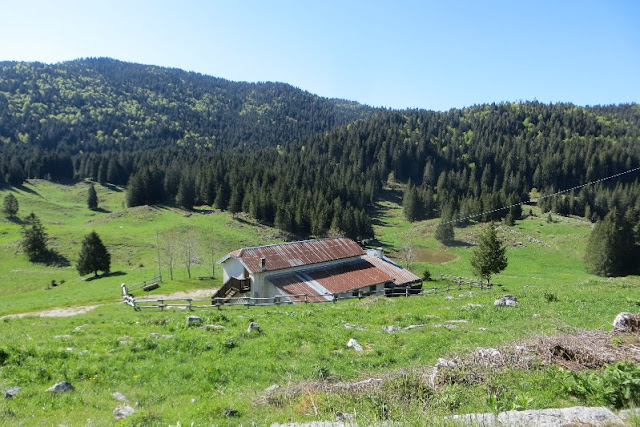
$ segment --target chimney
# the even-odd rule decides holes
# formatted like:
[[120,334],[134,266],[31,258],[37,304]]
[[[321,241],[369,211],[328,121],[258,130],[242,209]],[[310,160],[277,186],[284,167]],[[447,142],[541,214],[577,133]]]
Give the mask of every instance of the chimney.
[[260,267],[261,271],[266,271],[266,258],[262,257],[260,259]]
[[376,257],[380,259],[383,259],[384,253],[383,254],[383,249],[382,247],[378,247],[376,250]]

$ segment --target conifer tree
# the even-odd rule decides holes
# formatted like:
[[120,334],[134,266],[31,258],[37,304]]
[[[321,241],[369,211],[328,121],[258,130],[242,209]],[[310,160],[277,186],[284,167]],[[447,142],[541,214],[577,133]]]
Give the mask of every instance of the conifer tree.
[[4,199],[3,206],[3,211],[5,215],[9,218],[15,218],[19,210],[19,206],[17,198],[10,192]]
[[98,199],[97,194],[95,188],[93,184],[91,184],[88,189],[87,198],[87,207],[92,210],[96,210],[98,207]]
[[455,239],[455,234],[452,221],[441,221],[436,228],[435,232],[434,237],[444,245],[448,245],[452,243]]
[[420,201],[416,187],[415,188],[410,182],[404,194],[402,204],[403,208],[403,212],[407,220],[411,222],[421,219],[420,210]]
[[602,221],[597,221],[587,243],[585,255],[585,261],[589,272],[601,276],[612,276],[624,274],[630,270],[632,261],[630,258],[634,248],[632,226],[620,216],[616,208],[613,208],[605,217]]
[[93,272],[96,278],[99,270],[106,274],[110,272],[110,263],[111,257],[109,253],[96,232],[90,232],[83,240],[76,267],[81,276]]
[[32,212],[27,217],[23,226],[22,233],[23,235],[22,246],[27,256],[31,262],[37,262],[44,261],[49,253],[46,242],[47,238],[45,231],[38,217]]
[[478,245],[471,258],[471,263],[474,273],[479,277],[486,280],[489,285],[490,281],[492,275],[497,274],[504,270],[507,266],[508,262],[506,255],[506,249],[497,235],[496,227],[494,223],[488,224],[479,237]]

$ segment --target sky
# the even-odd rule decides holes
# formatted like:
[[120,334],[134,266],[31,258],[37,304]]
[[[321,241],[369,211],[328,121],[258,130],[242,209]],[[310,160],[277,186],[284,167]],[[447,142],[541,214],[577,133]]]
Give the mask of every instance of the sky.
[[547,103],[566,102],[587,105],[640,102],[640,2],[611,0],[471,1],[370,1],[331,0],[315,1],[247,0],[207,1],[121,0],[0,0],[0,61],[35,61],[54,63],[87,57],[109,57],[125,61],[178,68],[236,81],[281,81],[321,96],[346,99],[377,107],[445,110],[486,103],[536,100]]

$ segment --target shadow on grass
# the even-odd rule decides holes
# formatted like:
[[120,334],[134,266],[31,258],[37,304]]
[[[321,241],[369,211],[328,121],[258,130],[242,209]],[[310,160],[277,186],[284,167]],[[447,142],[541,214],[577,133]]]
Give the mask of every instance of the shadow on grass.
[[100,207],[97,207],[99,208],[92,209],[92,211],[102,213],[111,213],[111,211]]
[[116,271],[112,272],[109,272],[94,276],[91,276],[85,279],[84,280],[88,282],[91,281],[103,278],[110,277],[114,277],[126,275],[128,273],[121,271]]
[[41,257],[35,260],[32,260],[33,262],[46,265],[52,267],[68,267],[71,265],[68,259],[54,250],[48,249]]
[[112,184],[110,184],[104,183],[106,184],[102,184],[102,186],[114,192],[121,192],[123,191],[122,188]]

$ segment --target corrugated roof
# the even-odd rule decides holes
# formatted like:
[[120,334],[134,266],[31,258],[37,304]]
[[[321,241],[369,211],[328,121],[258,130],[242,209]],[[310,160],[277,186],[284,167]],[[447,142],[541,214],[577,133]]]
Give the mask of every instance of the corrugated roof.
[[353,240],[345,238],[331,238],[327,239],[311,240],[264,246],[244,248],[232,252],[219,262],[224,262],[230,257],[240,258],[248,270],[252,273],[261,272],[260,259],[265,258],[267,271],[273,271],[298,266],[309,265],[365,255],[361,247]]
[[344,262],[338,265],[306,270],[285,275],[266,278],[284,293],[288,295],[304,294],[311,295],[320,295],[347,292],[369,286],[393,281],[393,277],[366,260],[360,259],[354,262]]
[[367,255],[362,258],[374,265],[381,270],[392,277],[396,285],[406,285],[412,283],[421,281],[421,279],[416,275],[409,271],[404,269],[388,260],[379,258],[374,256]]

